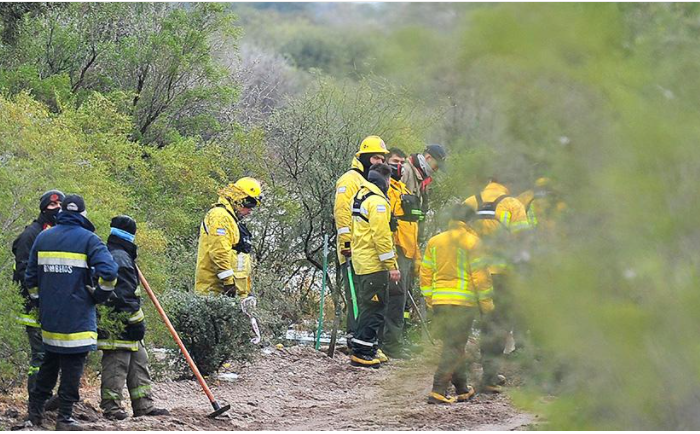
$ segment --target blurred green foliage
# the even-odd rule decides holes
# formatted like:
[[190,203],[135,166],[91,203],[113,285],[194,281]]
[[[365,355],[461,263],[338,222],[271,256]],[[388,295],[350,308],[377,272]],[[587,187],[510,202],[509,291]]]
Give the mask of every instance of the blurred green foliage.
[[[320,237],[328,228],[328,190],[349,164],[354,145],[366,134],[381,133],[390,145],[416,152],[429,142],[446,144],[450,155],[447,169],[435,178],[428,234],[440,230],[440,210],[478,191],[494,174],[517,194],[531,188],[536,178],[547,175],[567,207],[564,218],[535,233],[530,263],[520,268],[516,281],[517,314],[527,320],[535,357],[520,356],[526,385],[513,395],[517,403],[543,413],[550,429],[698,429],[699,350],[695,340],[700,302],[696,186],[700,79],[700,7],[690,4],[256,4],[179,8],[173,5],[72,5],[3,10],[3,44],[0,48],[0,202],[0,234],[6,247],[35,213],[38,194],[51,187],[86,195],[89,213],[104,237],[110,216],[124,211],[138,218],[142,268],[157,291],[191,289],[198,226],[219,185],[246,173],[264,180],[267,200],[251,221],[256,236],[257,277],[263,329],[275,333],[315,312]],[[267,59],[259,69],[227,70],[239,44],[249,46],[250,64]],[[163,100],[162,86],[173,70],[190,78],[175,98]],[[149,334],[158,345],[173,345],[149,306]],[[5,362],[21,366],[21,341],[13,334]],[[240,124],[240,93],[250,108],[264,108]],[[279,165],[291,160],[311,167],[301,174]],[[169,102],[144,131],[144,122],[161,101]],[[8,248],[0,252],[0,270],[6,273],[11,259]],[[99,55],[80,79],[94,49]],[[139,81],[146,70],[150,81]],[[239,18],[234,27],[232,9]]]

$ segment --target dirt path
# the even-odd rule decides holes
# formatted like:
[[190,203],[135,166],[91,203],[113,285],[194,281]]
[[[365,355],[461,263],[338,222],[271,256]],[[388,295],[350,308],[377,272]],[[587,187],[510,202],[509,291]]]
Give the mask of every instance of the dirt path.
[[[525,428],[533,422],[533,417],[515,410],[505,396],[477,397],[470,403],[441,406],[428,405],[425,401],[431,385],[432,367],[424,362],[392,362],[377,371],[350,367],[345,356],[339,354],[333,360],[307,346],[264,351],[255,363],[231,368],[240,376],[232,381],[211,381],[211,387],[218,400],[232,405],[229,417],[213,420],[205,417],[212,409],[195,381],[164,382],[154,385],[156,404],[171,410],[172,416],[131,418],[116,423],[101,418],[98,410],[99,390],[95,387],[83,391],[84,400],[76,414],[90,429],[99,430],[512,430]],[[24,414],[24,406],[16,400],[9,399],[0,403],[0,426],[7,426],[18,422]]]

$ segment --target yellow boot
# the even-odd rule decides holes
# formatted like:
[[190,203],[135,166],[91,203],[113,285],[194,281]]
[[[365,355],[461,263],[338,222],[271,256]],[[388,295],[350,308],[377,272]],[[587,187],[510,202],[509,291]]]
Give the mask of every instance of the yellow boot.
[[389,361],[389,358],[384,353],[381,349],[377,349],[376,355],[375,356],[381,363],[385,363]]
[[450,404],[455,403],[457,399],[454,397],[449,397],[438,393],[433,391],[431,391],[428,398],[428,404]]

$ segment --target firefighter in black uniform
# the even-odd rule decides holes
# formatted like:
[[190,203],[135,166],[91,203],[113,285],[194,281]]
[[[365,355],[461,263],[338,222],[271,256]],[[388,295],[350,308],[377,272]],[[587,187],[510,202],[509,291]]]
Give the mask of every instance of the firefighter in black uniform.
[[30,225],[26,226],[24,230],[12,244],[12,252],[15,257],[15,262],[13,272],[13,281],[19,285],[21,293],[25,301],[23,312],[17,316],[17,322],[25,326],[31,350],[27,384],[28,391],[30,392],[34,384],[44,356],[44,349],[37,311],[33,306],[25,282],[25,273],[31,249],[37,237],[43,230],[53,227],[56,223],[56,218],[65,195],[60,190],[49,190],[40,197],[40,214]]
[[150,373],[148,367],[148,356],[142,342],[146,330],[144,313],[141,307],[141,298],[137,295],[139,280],[135,260],[137,256],[137,247],[134,242],[137,226],[135,220],[128,216],[123,215],[112,218],[107,246],[118,266],[118,278],[113,297],[104,304],[112,309],[110,314],[116,321],[123,317],[124,331],[118,336],[111,336],[106,332],[99,330],[98,349],[103,351],[101,380],[101,407],[106,418],[114,420],[122,420],[128,417],[121,405],[123,386],[127,384],[134,416],[157,416],[170,414],[167,410],[155,407],[152,397]]

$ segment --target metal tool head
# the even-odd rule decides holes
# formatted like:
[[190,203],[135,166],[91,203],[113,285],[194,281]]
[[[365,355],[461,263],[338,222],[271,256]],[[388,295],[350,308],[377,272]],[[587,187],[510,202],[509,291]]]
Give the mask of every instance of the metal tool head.
[[214,406],[215,410],[215,411],[208,415],[209,418],[215,418],[225,413],[231,409],[231,405],[226,405],[222,407],[219,406],[218,403],[214,403],[217,404]]

